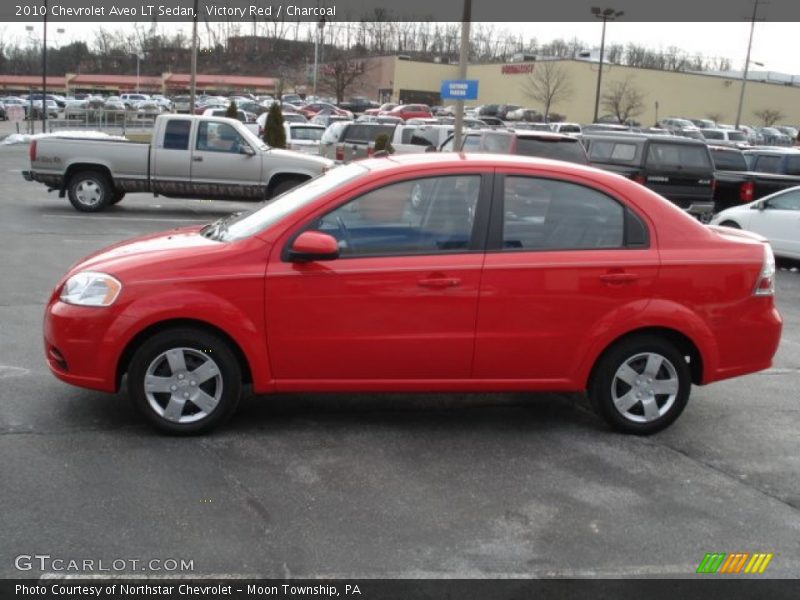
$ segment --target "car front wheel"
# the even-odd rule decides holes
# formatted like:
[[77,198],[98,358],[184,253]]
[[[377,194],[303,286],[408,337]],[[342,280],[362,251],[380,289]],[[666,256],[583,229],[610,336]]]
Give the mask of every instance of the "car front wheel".
[[621,432],[643,435],[651,434],[666,428],[678,418],[687,404],[691,387],[691,373],[685,358],[672,343],[659,337],[649,336],[641,336],[625,340],[613,347],[603,355],[596,366],[589,388],[589,396],[596,411],[611,426]]
[[222,423],[234,412],[241,393],[242,380],[241,367],[229,344],[218,335],[198,329],[170,329],[157,334],[144,342],[134,354],[128,370],[128,386],[132,401],[153,426],[166,433],[184,435],[205,433]]

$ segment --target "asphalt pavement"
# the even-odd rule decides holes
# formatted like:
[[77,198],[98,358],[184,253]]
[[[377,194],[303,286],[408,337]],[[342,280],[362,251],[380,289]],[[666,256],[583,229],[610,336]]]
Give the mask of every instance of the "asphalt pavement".
[[[213,219],[250,204],[165,199],[137,193],[102,214],[84,216],[39,184],[24,182],[19,172],[28,165],[26,146],[0,147],[0,507],[0,577],[38,577],[57,570],[50,564],[21,572],[14,566],[18,555],[46,554],[57,560],[192,560],[193,576],[228,575],[272,577],[692,577],[706,552],[773,552],[767,576],[800,577],[800,406],[800,273],[784,270],[779,272],[777,302],[785,320],[783,340],[772,370],[695,389],[686,411],[670,429],[646,439],[615,434],[590,412],[582,395],[548,394],[317,395],[307,394],[246,398],[233,420],[210,436],[178,439],[156,434],[138,417],[123,394],[108,395],[70,387],[50,375],[42,353],[41,330],[44,303],[57,279],[80,257],[103,246],[139,234]],[[121,572],[137,574],[142,568],[126,566]],[[148,569],[144,575],[175,574]]]

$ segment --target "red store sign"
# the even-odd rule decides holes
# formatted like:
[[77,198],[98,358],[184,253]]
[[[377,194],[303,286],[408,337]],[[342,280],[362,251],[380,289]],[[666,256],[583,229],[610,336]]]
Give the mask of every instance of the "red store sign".
[[528,74],[533,72],[534,68],[534,64],[507,64],[502,66],[502,74]]

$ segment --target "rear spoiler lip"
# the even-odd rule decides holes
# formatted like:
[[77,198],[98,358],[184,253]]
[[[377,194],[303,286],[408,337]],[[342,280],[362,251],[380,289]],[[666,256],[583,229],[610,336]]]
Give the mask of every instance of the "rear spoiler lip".
[[730,237],[736,237],[756,241],[769,244],[769,240],[765,237],[757,233],[749,231],[716,225],[708,225],[707,227],[711,230],[720,235],[724,235]]

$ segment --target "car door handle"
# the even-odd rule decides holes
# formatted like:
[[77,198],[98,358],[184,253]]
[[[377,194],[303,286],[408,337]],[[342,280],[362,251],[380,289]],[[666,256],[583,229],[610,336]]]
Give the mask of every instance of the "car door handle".
[[639,276],[633,273],[626,273],[608,273],[600,276],[600,280],[604,283],[612,285],[616,285],[628,283],[632,283],[638,280]]
[[192,160],[196,162],[201,162],[203,161],[203,157],[201,156],[194,156],[193,155]]
[[451,278],[437,277],[435,278],[430,278],[419,280],[418,285],[422,287],[438,289],[460,286],[461,280],[457,278]]

